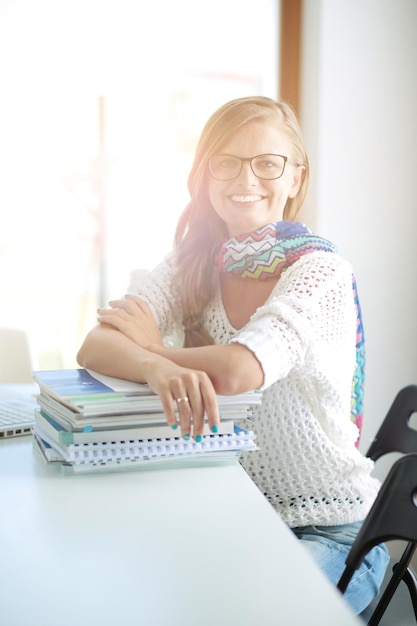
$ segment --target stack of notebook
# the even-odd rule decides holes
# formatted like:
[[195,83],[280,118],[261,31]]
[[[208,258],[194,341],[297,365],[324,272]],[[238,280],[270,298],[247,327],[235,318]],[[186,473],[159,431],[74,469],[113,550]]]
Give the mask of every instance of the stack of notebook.
[[35,443],[48,463],[60,463],[65,473],[80,473],[85,472],[204,465],[228,463],[235,460],[244,451],[257,449],[253,432],[237,426],[235,421],[253,417],[253,406],[261,402],[261,394],[256,391],[230,396],[217,396],[221,418],[217,433],[211,433],[207,424],[201,441],[183,438],[178,429],[174,430],[167,424],[160,399],[146,385],[100,375],[85,369],[34,371],[34,380],[39,386],[33,433]]

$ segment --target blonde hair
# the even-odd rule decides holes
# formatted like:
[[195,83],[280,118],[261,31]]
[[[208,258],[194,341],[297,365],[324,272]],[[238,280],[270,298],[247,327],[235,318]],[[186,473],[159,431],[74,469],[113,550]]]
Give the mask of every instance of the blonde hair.
[[288,199],[282,216],[286,220],[295,220],[302,206],[307,192],[309,173],[308,158],[304,148],[302,134],[296,116],[288,104],[260,96],[251,96],[233,100],[220,107],[209,119],[204,127],[197,146],[192,167],[188,179],[188,188],[191,199],[179,219],[175,235],[175,240],[178,268],[175,279],[180,288],[185,336],[185,347],[211,344],[213,340],[203,326],[202,322],[204,309],[214,296],[217,284],[217,273],[214,261],[215,254],[220,242],[228,237],[226,225],[217,214],[209,200],[208,185],[209,177],[208,162],[212,155],[218,153],[240,128],[252,122],[267,122],[274,125],[287,136],[292,146],[290,157],[305,168],[305,173],[296,196]]

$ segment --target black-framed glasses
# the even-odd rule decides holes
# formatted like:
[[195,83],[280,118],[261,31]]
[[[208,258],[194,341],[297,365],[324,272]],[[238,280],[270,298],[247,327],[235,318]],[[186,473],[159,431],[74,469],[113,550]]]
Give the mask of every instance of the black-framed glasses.
[[223,181],[235,179],[240,175],[244,162],[249,162],[252,171],[255,176],[261,179],[268,180],[278,179],[283,175],[287,161],[288,162],[298,166],[299,164],[290,158],[283,155],[269,154],[264,154],[249,158],[241,158],[234,155],[226,154],[212,156],[209,160],[209,168],[211,175],[214,179]]

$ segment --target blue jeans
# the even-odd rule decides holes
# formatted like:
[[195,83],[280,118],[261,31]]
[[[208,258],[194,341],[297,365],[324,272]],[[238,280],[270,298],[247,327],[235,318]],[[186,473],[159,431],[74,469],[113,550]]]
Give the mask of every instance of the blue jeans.
[[[337,584],[345,568],[345,560],[362,523],[361,522],[335,526],[309,526],[292,529],[303,545],[307,548],[319,567],[334,585]],[[385,544],[380,544],[372,549],[366,556],[361,565],[356,571],[351,580],[344,595],[346,600],[350,605],[355,614],[361,613],[371,602],[378,593],[389,561],[389,555]]]

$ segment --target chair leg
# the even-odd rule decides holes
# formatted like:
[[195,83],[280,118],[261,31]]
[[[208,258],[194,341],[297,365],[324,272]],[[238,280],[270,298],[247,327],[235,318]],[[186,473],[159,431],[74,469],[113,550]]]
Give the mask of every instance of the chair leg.
[[[368,626],[377,626],[381,619],[397,588],[399,584],[405,577],[408,570],[408,566],[417,548],[417,544],[410,542],[407,546],[399,562],[393,567],[393,574],[376,607],[376,608],[368,622]],[[417,618],[416,609],[412,594],[413,607]],[[407,580],[406,583],[408,585]]]
[[352,567],[347,565],[337,585],[337,587],[342,593],[343,594],[345,592],[348,585],[356,569]]
[[408,588],[410,595],[414,611],[415,617],[417,623],[417,580],[414,574],[410,568],[407,568],[404,574],[403,579]]

